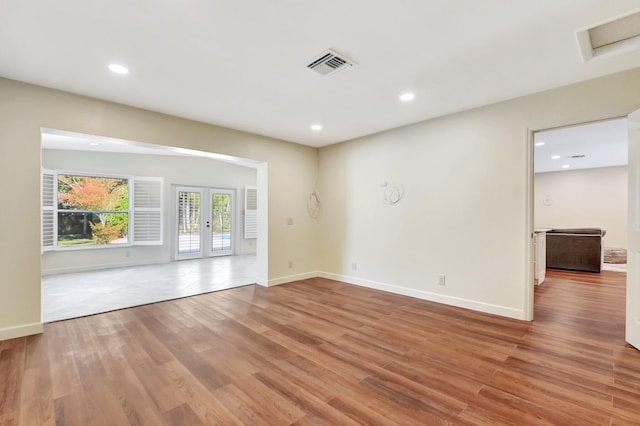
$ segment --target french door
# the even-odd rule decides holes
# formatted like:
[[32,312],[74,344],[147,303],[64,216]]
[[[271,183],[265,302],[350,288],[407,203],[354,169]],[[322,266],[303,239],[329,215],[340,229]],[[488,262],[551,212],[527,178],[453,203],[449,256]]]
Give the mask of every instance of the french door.
[[222,189],[190,187],[176,187],[176,221],[175,225],[176,245],[175,259],[179,260],[226,255],[231,255],[233,251],[234,207],[234,191]]

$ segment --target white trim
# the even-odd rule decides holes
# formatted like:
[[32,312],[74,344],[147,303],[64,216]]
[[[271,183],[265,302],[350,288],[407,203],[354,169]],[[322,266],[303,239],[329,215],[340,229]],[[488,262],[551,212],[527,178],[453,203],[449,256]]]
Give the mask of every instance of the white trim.
[[523,310],[471,300],[419,290],[394,285],[353,277],[323,272],[320,272],[318,276],[360,286],[416,298],[462,308],[470,309],[475,311],[507,317],[521,320],[525,319]]
[[[355,277],[319,271],[314,271],[305,273],[277,278],[270,279],[266,286],[270,287],[287,283],[297,281],[319,277],[339,281],[345,283],[416,298],[461,308],[469,309],[480,312],[521,320],[526,320],[524,310],[466,299],[398,286]],[[265,286],[264,282],[259,284]]]
[[30,323],[17,326],[11,327],[0,328],[0,341],[10,339],[23,337],[43,333],[43,322],[37,322],[35,323]]
[[297,281],[314,278],[321,276],[322,272],[314,271],[310,272],[276,278],[268,280],[267,286],[270,287],[287,283]]
[[256,240],[256,276],[260,285],[268,285],[269,267],[269,219],[268,196],[269,189],[268,178],[268,164],[265,162],[257,166],[256,180],[258,189],[258,227],[258,237]]
[[99,270],[140,266],[170,263],[171,261],[169,256],[164,259],[161,258],[152,260],[150,259],[140,261],[128,262],[117,262],[119,263],[93,265],[65,267],[48,269],[41,272],[43,276],[53,275],[66,273],[85,272],[97,271]]
[[523,288],[523,319],[529,321],[534,321],[534,254],[533,250],[534,226],[534,198],[535,166],[534,162],[535,142],[535,132],[527,127],[525,131],[526,154],[525,173],[525,227],[527,234],[525,240],[524,287]]
[[628,204],[628,221],[627,236],[628,262],[625,299],[626,310],[625,317],[625,341],[635,348],[640,350],[640,267],[638,259],[638,250],[640,234],[638,217],[640,213],[640,184],[638,180],[640,172],[640,123],[640,110],[636,110],[628,115]]

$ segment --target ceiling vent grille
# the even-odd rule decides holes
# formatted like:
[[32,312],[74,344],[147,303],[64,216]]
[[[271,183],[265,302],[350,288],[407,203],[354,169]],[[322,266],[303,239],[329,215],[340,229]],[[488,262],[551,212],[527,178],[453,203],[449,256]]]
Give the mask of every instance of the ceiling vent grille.
[[332,50],[327,50],[311,61],[306,67],[322,75],[326,76],[334,74],[345,69],[347,69],[354,65],[354,62]]
[[583,58],[585,62],[595,58],[613,55],[622,53],[640,48],[640,9],[636,11],[594,26],[577,31],[576,33]]

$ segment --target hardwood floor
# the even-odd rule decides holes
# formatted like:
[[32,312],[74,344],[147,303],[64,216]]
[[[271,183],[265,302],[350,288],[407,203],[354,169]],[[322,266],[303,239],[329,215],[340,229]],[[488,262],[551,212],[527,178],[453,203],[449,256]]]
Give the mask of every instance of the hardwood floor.
[[545,283],[535,290],[536,320],[531,324],[320,279],[312,279],[268,289],[250,286],[49,324],[43,335],[0,342],[0,425],[90,425],[313,424],[520,424],[605,425],[640,424],[640,353],[624,343],[624,273],[589,274],[549,271]]

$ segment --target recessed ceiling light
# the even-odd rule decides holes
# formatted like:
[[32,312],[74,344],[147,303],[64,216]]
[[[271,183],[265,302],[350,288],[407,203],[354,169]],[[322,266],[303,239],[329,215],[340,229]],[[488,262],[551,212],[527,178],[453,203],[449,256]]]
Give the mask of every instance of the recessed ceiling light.
[[401,101],[406,102],[413,100],[415,98],[415,94],[411,93],[405,93],[401,95],[399,97]]
[[540,142],[536,142],[535,145],[536,146],[541,146],[545,145],[545,142],[541,141]]
[[571,165],[566,164],[561,166],[563,167],[562,168],[566,169],[571,167],[569,166]]
[[319,131],[322,130],[322,126],[319,124],[313,124],[315,125],[311,125],[311,129],[315,131]]
[[110,70],[115,73],[120,74],[128,74],[129,72],[128,68],[125,67],[125,66],[117,64],[110,64],[109,67]]
[[91,142],[90,145],[93,146],[99,146],[100,144],[96,142]]
[[560,159],[560,156],[558,155],[554,155],[550,158],[554,160]]

